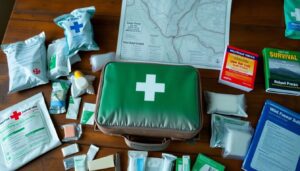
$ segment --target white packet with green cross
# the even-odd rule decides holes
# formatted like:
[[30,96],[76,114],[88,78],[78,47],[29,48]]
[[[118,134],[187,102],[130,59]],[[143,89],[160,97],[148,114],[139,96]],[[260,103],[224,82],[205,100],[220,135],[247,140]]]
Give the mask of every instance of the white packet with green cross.
[[0,156],[0,171],[6,170],[4,171],[16,170],[37,157],[43,154],[60,145],[61,143],[58,138],[57,134],[50,117],[43,96],[41,92],[35,95],[6,109],[0,111]]
[[56,40],[55,40],[50,44],[49,45],[47,51],[48,71],[48,76],[50,80],[53,80],[58,78],[62,76],[68,76],[71,71],[71,65],[76,62],[81,61],[80,57],[77,53],[78,51],[73,52],[72,54],[67,54],[69,53],[67,44],[65,38],[61,38]]

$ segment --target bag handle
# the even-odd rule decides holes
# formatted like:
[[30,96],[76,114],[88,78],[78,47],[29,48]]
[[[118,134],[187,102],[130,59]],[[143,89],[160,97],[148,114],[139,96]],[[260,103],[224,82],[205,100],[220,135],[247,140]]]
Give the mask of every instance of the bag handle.
[[162,142],[160,143],[144,143],[131,140],[130,139],[128,136],[123,136],[126,144],[127,146],[133,149],[145,151],[161,151],[165,149],[169,146],[171,140],[166,138],[162,139]]

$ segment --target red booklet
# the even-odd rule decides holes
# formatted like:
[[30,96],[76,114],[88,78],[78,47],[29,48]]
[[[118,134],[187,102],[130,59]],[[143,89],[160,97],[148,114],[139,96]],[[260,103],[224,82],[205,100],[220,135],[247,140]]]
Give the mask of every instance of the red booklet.
[[228,46],[226,50],[225,49],[223,64],[221,72],[219,78],[219,83],[220,83],[234,87],[248,92],[254,89],[254,87],[256,72],[257,64],[259,55],[257,54],[231,46]]

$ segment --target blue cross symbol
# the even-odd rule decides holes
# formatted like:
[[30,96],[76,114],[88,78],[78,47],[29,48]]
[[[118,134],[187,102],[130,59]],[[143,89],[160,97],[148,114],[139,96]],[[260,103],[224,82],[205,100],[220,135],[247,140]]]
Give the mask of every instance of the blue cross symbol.
[[74,22],[73,24],[75,25],[71,26],[70,27],[71,30],[75,30],[75,33],[79,33],[80,32],[80,28],[84,27],[83,26],[83,24],[78,24],[78,22]]

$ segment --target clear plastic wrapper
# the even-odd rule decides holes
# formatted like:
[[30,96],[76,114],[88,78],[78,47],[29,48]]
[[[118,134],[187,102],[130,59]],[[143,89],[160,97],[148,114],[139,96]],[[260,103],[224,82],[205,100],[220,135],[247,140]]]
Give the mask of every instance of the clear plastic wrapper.
[[99,46],[95,43],[94,38],[93,28],[90,20],[93,16],[95,12],[95,8],[96,7],[92,6],[91,7],[81,8],[73,10],[70,14],[65,14],[58,17],[54,19],[54,22],[59,26],[64,29],[64,33],[66,38],[69,50],[69,54],[71,54],[79,50],[84,51],[99,50]]
[[39,85],[45,84],[49,82],[47,77],[46,60],[45,36],[44,31],[40,34],[23,41],[18,42],[9,44],[5,44],[1,45],[2,50],[6,55],[8,64],[9,80],[9,93],[17,92],[23,90],[35,87]]
[[66,111],[66,101],[68,90],[70,86],[70,82],[67,80],[57,80],[52,82],[52,86],[51,99],[49,112],[52,114],[58,114],[65,113]]
[[214,114],[213,113],[211,120],[211,132],[210,147],[215,148],[223,148],[224,146],[224,137],[225,132],[224,131],[226,126],[230,125],[237,126],[241,129],[248,129],[250,125],[250,122],[230,117]]
[[82,133],[82,128],[81,124],[71,123],[70,124],[66,124],[61,126],[61,127],[64,131],[64,138],[61,140],[64,142],[75,141],[79,139],[81,137]]
[[243,94],[238,95],[230,94],[225,94],[212,92],[206,91],[205,93],[205,97],[207,105],[207,113],[210,114],[216,113],[217,114],[231,115],[235,116],[244,117],[248,117],[247,113],[246,112],[246,102],[245,95]]

